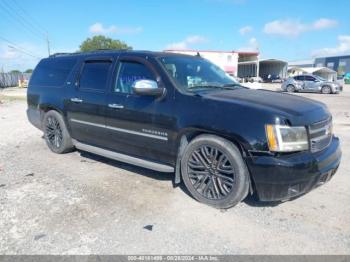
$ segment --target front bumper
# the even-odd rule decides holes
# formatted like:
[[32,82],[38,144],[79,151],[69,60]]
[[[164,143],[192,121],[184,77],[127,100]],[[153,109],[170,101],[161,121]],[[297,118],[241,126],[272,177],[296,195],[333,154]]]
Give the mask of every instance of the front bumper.
[[325,149],[316,153],[306,152],[302,152],[289,155],[279,156],[253,156],[247,158],[247,164],[253,179],[258,197],[262,201],[278,201],[290,199],[308,192],[314,188],[323,184],[331,179],[335,173],[340,163],[341,157],[340,143],[338,138],[333,137],[330,145]]
[[342,92],[343,90],[343,86],[341,85],[339,85],[337,89],[338,89],[337,92]]

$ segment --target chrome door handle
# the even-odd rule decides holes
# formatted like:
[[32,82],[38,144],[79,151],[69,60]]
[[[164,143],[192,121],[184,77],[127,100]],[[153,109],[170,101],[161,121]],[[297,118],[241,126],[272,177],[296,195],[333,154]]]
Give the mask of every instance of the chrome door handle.
[[82,99],[76,98],[71,98],[71,100],[70,98],[71,102],[77,103],[81,103],[84,101]]
[[122,109],[125,107],[123,105],[119,104],[108,104],[108,107],[118,109]]

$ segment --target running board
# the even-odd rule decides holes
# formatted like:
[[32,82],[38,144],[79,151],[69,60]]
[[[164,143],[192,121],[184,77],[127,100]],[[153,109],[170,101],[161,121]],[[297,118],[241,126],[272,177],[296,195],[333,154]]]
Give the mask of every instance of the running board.
[[171,173],[174,172],[174,168],[170,166],[142,159],[119,153],[93,146],[89,145],[79,142],[76,140],[72,139],[74,146],[78,149],[108,158],[123,162],[134,165],[161,172]]

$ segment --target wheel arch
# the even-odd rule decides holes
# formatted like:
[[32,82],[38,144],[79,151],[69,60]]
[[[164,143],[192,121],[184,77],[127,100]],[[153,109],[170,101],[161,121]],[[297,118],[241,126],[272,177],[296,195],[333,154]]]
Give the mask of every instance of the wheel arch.
[[68,130],[68,132],[70,132],[69,127],[68,127],[66,118],[63,110],[56,106],[48,103],[40,103],[38,107],[40,111],[40,117],[41,122],[43,121],[44,117],[44,115],[48,112],[52,110],[57,112],[61,115],[66,126]]
[[201,135],[212,135],[220,137],[225,139],[229,141],[235,145],[241,153],[243,160],[247,166],[249,183],[249,192],[253,195],[254,188],[253,181],[251,176],[250,171],[246,162],[246,158],[249,154],[248,149],[242,145],[246,143],[240,135],[234,134],[229,135],[227,134],[221,134],[217,132],[210,130],[201,129],[195,128],[187,128],[180,133],[178,137],[177,144],[177,156],[175,170],[175,178],[174,183],[177,184],[181,183],[182,180],[181,175],[181,160],[184,152],[187,146],[192,140]]

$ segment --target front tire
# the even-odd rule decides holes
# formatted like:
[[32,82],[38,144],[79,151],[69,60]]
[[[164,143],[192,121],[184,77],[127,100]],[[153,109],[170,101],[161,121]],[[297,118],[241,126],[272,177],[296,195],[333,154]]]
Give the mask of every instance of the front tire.
[[289,85],[286,87],[286,91],[289,93],[291,93],[295,92],[296,89],[295,88],[293,85]]
[[47,112],[44,116],[43,123],[44,137],[47,145],[52,152],[59,154],[66,153],[72,151],[74,148],[72,141],[62,117],[57,111],[52,110]]
[[331,94],[332,92],[331,87],[327,86],[323,86],[321,90],[321,93],[324,94]]
[[239,150],[234,144],[227,140],[213,135],[201,135],[190,142],[186,149],[181,161],[181,170],[184,183],[191,194],[198,201],[217,208],[228,208],[234,206],[244,199],[247,195],[249,190],[249,175],[248,170]]

